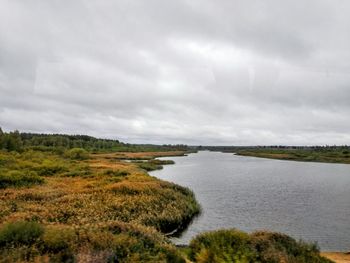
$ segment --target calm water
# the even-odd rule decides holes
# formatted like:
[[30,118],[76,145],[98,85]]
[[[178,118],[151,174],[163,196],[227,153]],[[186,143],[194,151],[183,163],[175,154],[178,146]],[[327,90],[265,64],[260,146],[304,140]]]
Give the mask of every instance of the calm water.
[[195,235],[201,232],[221,228],[237,228],[249,232],[263,229],[283,232],[296,238],[311,241],[316,241],[322,250],[350,250],[350,165],[283,161],[249,157],[235,156],[234,154],[203,151],[186,157],[179,157],[163,158],[175,160],[176,164],[165,166],[163,170],[152,172],[153,176],[191,188],[202,206],[203,212],[179,238],[174,238],[174,243],[185,244]]

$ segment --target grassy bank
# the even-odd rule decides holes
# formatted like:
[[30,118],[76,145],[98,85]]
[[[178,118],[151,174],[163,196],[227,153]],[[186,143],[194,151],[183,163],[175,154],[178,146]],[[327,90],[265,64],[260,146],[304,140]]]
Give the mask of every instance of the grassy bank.
[[154,160],[155,156],[179,155],[184,152],[165,152],[90,154],[74,148],[61,153],[27,150],[20,153],[0,151],[0,262],[26,261],[55,262],[128,262],[143,261],[156,262],[160,261],[183,262],[183,258],[163,234],[182,227],[199,212],[199,206],[190,190],[180,186],[151,177],[138,163],[126,162],[120,159],[137,157],[148,161],[141,164],[159,165],[171,163]]
[[347,149],[336,148],[336,149],[329,148],[325,148],[293,149],[289,149],[267,148],[252,148],[250,149],[241,149],[236,152],[237,155],[258,157],[275,159],[286,160],[301,161],[314,162],[337,163],[341,163],[350,164],[350,151]]
[[182,249],[190,261],[199,263],[222,262],[249,263],[247,262],[264,263],[330,263],[332,261],[321,256],[319,251],[316,245],[306,243],[302,241],[298,241],[284,234],[268,232],[257,232],[250,234],[233,229],[229,230],[220,230],[204,233],[199,235],[193,239],[188,247]]

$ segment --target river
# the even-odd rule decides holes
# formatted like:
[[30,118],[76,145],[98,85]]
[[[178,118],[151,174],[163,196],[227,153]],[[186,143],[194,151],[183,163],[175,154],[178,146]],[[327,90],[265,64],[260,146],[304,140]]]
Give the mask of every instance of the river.
[[201,215],[197,217],[181,236],[172,240],[177,244],[187,244],[192,237],[201,232],[223,228],[235,228],[249,232],[257,230],[271,230],[285,233],[295,238],[318,243],[321,250],[336,251],[350,251],[350,165],[286,161],[249,157],[238,156],[228,153],[202,151],[185,157],[176,157],[160,158],[174,160],[177,164],[164,166],[163,170],[153,171],[150,175],[188,187],[193,190],[203,210]]

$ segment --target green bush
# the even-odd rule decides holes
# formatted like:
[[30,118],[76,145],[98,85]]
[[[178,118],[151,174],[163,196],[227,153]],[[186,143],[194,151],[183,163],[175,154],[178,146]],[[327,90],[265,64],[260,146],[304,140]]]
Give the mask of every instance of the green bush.
[[250,240],[249,235],[243,232],[237,230],[231,229],[233,230],[220,230],[201,234],[191,241],[190,246],[190,259],[196,262],[235,262],[239,263],[250,262],[256,262],[257,255],[254,249],[250,245]]
[[187,251],[190,259],[194,262],[206,262],[210,263],[221,262],[235,262],[278,263],[282,262],[289,263],[331,263],[331,261],[320,256],[318,248],[315,244],[309,244],[302,241],[298,241],[284,234],[269,232],[257,232],[250,235],[246,233],[233,229],[229,230],[221,230],[200,234],[192,240]]
[[0,176],[0,189],[10,187],[18,187],[29,186],[37,184],[41,184],[44,183],[44,179],[37,175],[35,172],[31,171],[22,171],[14,170],[12,171],[6,171],[8,172],[1,171]]
[[58,160],[44,160],[41,165],[37,166],[36,169],[39,175],[44,176],[51,176],[61,172],[67,171],[68,169],[65,165],[61,164]]
[[84,160],[89,158],[89,155],[87,151],[81,148],[72,148],[74,149],[67,150],[64,155],[67,158],[75,160]]
[[41,238],[44,232],[43,228],[39,223],[34,222],[18,221],[20,222],[9,223],[3,226],[0,230],[0,248],[12,246],[31,245]]
[[182,263],[186,262],[177,250],[165,245],[164,243],[159,243],[151,237],[138,233],[135,235],[132,231],[128,233],[120,233],[117,235],[115,235],[113,252],[106,261],[109,262],[161,262]]
[[279,262],[283,262],[314,263],[327,263],[331,261],[320,256],[318,248],[316,244],[310,243],[310,244],[303,241],[297,241],[293,238],[287,235],[280,233],[262,231],[251,234],[251,240],[252,244],[256,250],[259,254],[259,262],[268,263]]
[[50,227],[52,228],[47,228],[44,235],[43,236],[44,248],[46,252],[58,253],[63,251],[64,250],[70,250],[72,243],[76,242],[76,237],[74,231],[70,229],[66,228],[56,228]]
[[14,165],[16,162],[16,160],[14,156],[9,154],[6,154],[2,152],[0,152],[0,168],[2,165],[2,167]]

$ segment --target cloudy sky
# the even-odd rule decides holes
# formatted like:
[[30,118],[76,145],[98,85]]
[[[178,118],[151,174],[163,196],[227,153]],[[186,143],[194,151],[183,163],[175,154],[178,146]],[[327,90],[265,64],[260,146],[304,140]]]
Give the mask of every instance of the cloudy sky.
[[133,143],[172,143],[230,145],[297,144],[350,144],[350,0],[309,0],[301,1],[283,0],[222,0],[218,1],[200,0],[137,0],[92,1],[84,0],[67,1],[57,0],[0,0],[0,126],[7,131],[17,129],[21,131],[84,134],[100,137],[114,138]]

